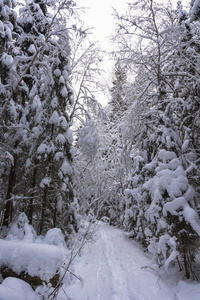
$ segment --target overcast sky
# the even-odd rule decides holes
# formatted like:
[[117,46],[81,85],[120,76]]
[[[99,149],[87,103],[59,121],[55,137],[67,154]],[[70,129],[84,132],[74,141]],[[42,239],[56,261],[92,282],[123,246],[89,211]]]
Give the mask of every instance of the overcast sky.
[[[84,13],[80,13],[80,18],[84,21],[85,25],[90,27],[94,27],[93,31],[94,33],[94,39],[100,41],[104,44],[105,50],[110,51],[108,50],[113,50],[112,43],[109,44],[109,40],[108,36],[114,33],[114,29],[116,28],[115,21],[113,15],[114,12],[113,7],[120,13],[126,11],[128,1],[129,2],[135,2],[130,0],[75,0],[79,8],[80,7],[87,7]],[[182,0],[183,5],[190,2],[190,0]],[[171,0],[175,6],[178,0]],[[162,1],[167,2],[167,0],[159,0]]]
[[77,5],[80,7],[88,7],[85,11],[85,13],[81,13],[80,18],[84,21],[85,25],[90,27],[94,27],[93,31],[94,33],[94,39],[100,41],[104,44],[105,48],[105,50],[113,50],[111,43],[109,46],[109,40],[108,36],[114,33],[115,23],[114,17],[111,15],[114,13],[113,6],[117,11],[121,12],[125,10],[127,6],[126,1],[122,0],[76,0]]

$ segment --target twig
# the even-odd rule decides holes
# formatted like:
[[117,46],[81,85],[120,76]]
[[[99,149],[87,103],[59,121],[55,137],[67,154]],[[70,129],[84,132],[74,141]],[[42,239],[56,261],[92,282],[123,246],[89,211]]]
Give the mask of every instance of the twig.
[[[82,282],[83,282],[83,280],[80,276],[80,278],[74,274],[70,271],[69,272],[69,268],[72,263],[76,257],[80,252],[86,243],[91,237],[93,233],[94,229],[90,233],[89,231],[92,225],[91,223],[90,223],[86,231],[86,232],[83,236],[83,238],[80,247],[74,253],[74,249],[72,251],[71,254],[69,261],[62,276],[59,281],[57,285],[54,289],[49,295],[48,298],[51,299],[55,299],[55,297],[58,293],[58,292],[62,285],[62,282],[64,278],[65,277],[67,272],[71,273],[73,275],[77,278]],[[74,247],[75,248],[78,243],[79,243],[79,239],[74,246]]]
[[76,278],[83,283],[83,278],[79,276],[78,276],[72,272],[68,270],[68,272]]

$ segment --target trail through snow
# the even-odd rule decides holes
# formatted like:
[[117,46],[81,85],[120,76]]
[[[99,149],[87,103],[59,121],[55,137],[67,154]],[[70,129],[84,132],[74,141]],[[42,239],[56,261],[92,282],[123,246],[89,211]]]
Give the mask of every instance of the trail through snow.
[[65,292],[60,291],[58,299],[66,299],[66,293],[71,299],[80,300],[167,300],[200,300],[200,284],[195,282],[193,283],[187,283],[183,281],[178,282],[178,278],[173,277],[171,283],[158,275],[150,267],[151,261],[147,253],[144,253],[138,244],[126,238],[122,230],[113,227],[106,224],[100,223],[93,237],[93,241],[85,245],[80,257],[77,257],[74,263],[75,273],[84,279],[82,284],[78,279],[71,285],[64,284],[63,289]]

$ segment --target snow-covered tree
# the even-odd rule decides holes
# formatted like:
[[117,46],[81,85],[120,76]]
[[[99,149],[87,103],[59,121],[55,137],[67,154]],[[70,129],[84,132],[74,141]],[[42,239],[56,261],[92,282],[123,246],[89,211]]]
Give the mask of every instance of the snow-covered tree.
[[114,76],[112,83],[112,86],[110,90],[111,97],[111,101],[109,103],[111,111],[110,114],[110,120],[114,119],[116,121],[122,114],[127,108],[126,98],[126,94],[127,88],[126,90],[127,78],[127,72],[124,66],[121,65],[118,61],[115,65],[114,72],[113,76]]
[[[195,148],[186,150],[189,144],[187,136],[191,131],[186,125],[189,115],[193,112],[194,106],[190,106],[188,99],[192,97],[191,88],[195,84],[196,78],[192,76],[189,70],[184,70],[180,63],[188,59],[188,63],[183,65],[186,69],[193,65],[198,57],[191,48],[191,38],[189,42],[185,35],[188,31],[188,23],[180,25],[177,15],[170,5],[164,5],[152,0],[129,4],[129,10],[127,14],[118,18],[118,22],[122,22],[116,38],[120,46],[124,62],[132,65],[132,70],[137,72],[133,86],[136,90],[133,104],[126,117],[127,137],[130,141],[130,153],[133,160],[133,170],[128,182],[129,187],[125,191],[125,197],[126,205],[124,219],[124,224],[127,229],[133,231],[137,239],[142,241],[154,254],[159,264],[167,268],[171,262],[177,260],[185,270],[186,276],[193,276],[192,263],[196,250],[199,245],[199,221],[197,211],[197,196],[194,185],[190,179],[189,172],[195,162],[189,162],[189,157],[196,160],[198,154]],[[183,56],[183,51],[189,46],[194,56],[187,55]],[[190,90],[187,98],[182,94],[188,87]],[[134,42],[135,48],[132,48],[132,36],[136,38]],[[143,83],[141,86],[136,86],[142,79]],[[177,87],[182,92],[177,95]],[[192,38],[196,37],[197,31]]]
[[101,106],[97,99],[95,93],[100,89],[102,89],[102,87],[100,79],[100,75],[102,71],[100,67],[100,63],[102,60],[102,52],[100,48],[97,43],[92,43],[89,38],[90,30],[89,28],[85,28],[83,23],[72,26],[70,33],[71,59],[71,66],[72,70],[70,78],[70,81],[73,87],[74,97],[74,101],[72,110],[70,114],[70,119],[74,126],[78,127],[82,122],[81,127],[85,123],[87,123],[88,115],[91,117],[98,116],[98,113],[101,113]]
[[[31,223],[34,222],[38,232],[42,232],[49,227],[58,226],[68,233],[77,229],[78,221],[75,215],[77,208],[77,201],[74,197],[72,179],[74,170],[72,163],[74,152],[72,145],[73,138],[70,128],[69,112],[73,103],[73,93],[69,83],[69,76],[71,71],[70,62],[70,51],[68,30],[66,24],[69,18],[69,12],[74,5],[73,1],[65,1],[56,3],[49,14],[47,4],[42,1],[33,0],[26,3],[19,11],[20,15],[17,22],[21,34],[11,41],[19,50],[12,67],[13,72],[16,76],[16,81],[10,88],[11,92],[6,99],[6,106],[0,118],[4,119],[6,111],[14,99],[19,108],[18,98],[22,100],[14,129],[15,133],[17,160],[16,166],[12,155],[7,154],[15,170],[13,178],[17,179],[12,184],[12,191],[9,191],[9,197],[15,200],[15,211],[20,210],[26,211]],[[8,225],[10,211],[3,217],[7,216],[4,225]],[[11,138],[11,130],[7,136]],[[54,15],[51,14],[54,9]]]
[[[20,49],[16,46],[14,42],[18,37],[20,33],[20,29],[17,23],[17,16],[14,10],[15,5],[15,1],[1,1],[0,6],[0,127],[0,153],[1,151],[0,159],[1,169],[0,167],[1,180],[0,178],[2,194],[1,205],[5,206],[5,211],[3,219],[3,224],[8,225],[9,220],[12,215],[12,203],[11,199],[16,177],[16,161],[17,157],[16,153],[18,142],[16,126],[18,119],[18,115],[21,110],[21,99],[15,97],[11,97],[13,88],[16,84],[17,78],[16,70],[17,66],[17,58],[20,54]],[[3,119],[3,113],[5,116]]]
[[[74,199],[72,183],[73,170],[72,161],[73,157],[72,142],[72,134],[70,128],[69,117],[68,113],[73,102],[72,90],[69,84],[69,75],[71,71],[70,64],[70,50],[68,32],[64,19],[59,18],[59,22],[55,17],[53,24],[53,17],[47,13],[47,8],[43,2],[38,2],[31,1],[21,12],[21,21],[25,29],[29,28],[27,21],[31,23],[29,34],[31,38],[27,42],[35,37],[30,30],[37,31],[36,37],[32,44],[28,46],[28,51],[37,51],[37,47],[42,47],[48,33],[48,39],[31,70],[30,76],[32,81],[29,94],[29,101],[20,122],[26,127],[26,132],[23,132],[24,141],[23,146],[27,154],[26,159],[26,171],[25,175],[28,182],[26,189],[26,196],[31,199],[27,207],[30,220],[35,216],[40,220],[38,231],[41,232],[50,226],[59,226],[67,231],[71,231],[73,227],[76,228],[77,224],[74,214],[74,209],[72,203]],[[26,13],[29,13],[30,18],[26,18]]]

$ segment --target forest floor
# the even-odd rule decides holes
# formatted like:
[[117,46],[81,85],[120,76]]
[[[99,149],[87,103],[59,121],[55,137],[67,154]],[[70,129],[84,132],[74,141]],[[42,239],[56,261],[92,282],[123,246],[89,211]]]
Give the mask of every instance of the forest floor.
[[200,283],[181,280],[175,271],[168,274],[161,271],[155,271],[152,265],[150,254],[144,252],[140,246],[135,242],[129,239],[124,235],[123,231],[103,223],[99,223],[93,235],[93,240],[86,244],[83,249],[80,256],[77,257],[74,262],[74,273],[83,278],[83,282],[77,279],[71,285],[63,284],[63,290],[58,294],[58,299],[66,299],[66,294],[70,299],[79,300],[170,300],[200,300]]

